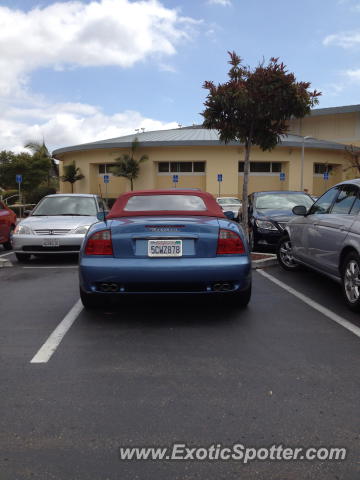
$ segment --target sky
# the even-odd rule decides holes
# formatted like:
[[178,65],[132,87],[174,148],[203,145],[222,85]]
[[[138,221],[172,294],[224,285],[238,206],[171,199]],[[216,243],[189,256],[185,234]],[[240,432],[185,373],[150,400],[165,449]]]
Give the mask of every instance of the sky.
[[76,1],[26,0],[0,0],[0,150],[22,151],[25,143],[31,140],[44,141],[50,150],[62,147],[135,133],[136,129],[157,130],[201,123],[206,93],[202,86],[206,79],[217,83],[227,81],[228,51],[235,51],[250,68],[271,57],[279,57],[295,75],[297,80],[311,82],[311,88],[322,91],[319,108],[360,104],[360,0],[251,0],[80,0]]

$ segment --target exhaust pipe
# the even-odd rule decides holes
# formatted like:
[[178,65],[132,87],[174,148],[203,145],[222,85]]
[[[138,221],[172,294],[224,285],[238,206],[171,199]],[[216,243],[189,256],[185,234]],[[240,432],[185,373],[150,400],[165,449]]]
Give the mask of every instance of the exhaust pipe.
[[105,292],[117,292],[119,289],[118,285],[115,283],[101,283],[99,287],[100,291]]
[[233,291],[233,286],[231,283],[227,282],[219,282],[213,285],[213,290],[219,292]]

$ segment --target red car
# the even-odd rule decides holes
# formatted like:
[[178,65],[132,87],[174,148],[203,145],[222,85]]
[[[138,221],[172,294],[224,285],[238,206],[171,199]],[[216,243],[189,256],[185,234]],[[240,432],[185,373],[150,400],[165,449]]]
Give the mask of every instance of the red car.
[[10,250],[12,248],[11,243],[11,237],[12,233],[15,228],[16,224],[16,214],[10,209],[0,200],[0,244],[2,244],[6,250]]

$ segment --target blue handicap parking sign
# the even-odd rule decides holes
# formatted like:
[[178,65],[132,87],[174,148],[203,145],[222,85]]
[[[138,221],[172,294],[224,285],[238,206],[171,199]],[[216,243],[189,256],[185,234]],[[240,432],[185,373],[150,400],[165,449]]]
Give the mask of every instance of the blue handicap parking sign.
[[280,175],[280,181],[285,181],[285,178],[286,176],[284,172],[281,172]]
[[107,183],[109,183],[110,179],[109,175],[105,174],[103,177],[105,185]]
[[323,176],[324,180],[328,180],[329,178],[329,173],[328,172],[324,172]]
[[173,175],[173,183],[178,183],[178,175]]
[[222,182],[223,178],[223,175],[222,174],[218,174],[217,176],[218,182]]
[[17,174],[16,177],[16,183],[18,183],[18,184],[22,183],[22,176],[21,174]]

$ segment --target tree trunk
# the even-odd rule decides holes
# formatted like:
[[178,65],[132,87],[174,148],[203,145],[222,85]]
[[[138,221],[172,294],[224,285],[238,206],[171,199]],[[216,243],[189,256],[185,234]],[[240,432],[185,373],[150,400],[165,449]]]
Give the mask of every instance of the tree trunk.
[[133,191],[133,180],[134,179],[130,178],[131,187],[131,191]]
[[75,192],[74,191],[74,185],[71,181],[71,193]]
[[250,167],[250,159],[251,141],[247,140],[245,144],[244,168],[243,186],[242,201],[242,225],[246,234],[248,238],[249,236],[248,212],[248,183]]

